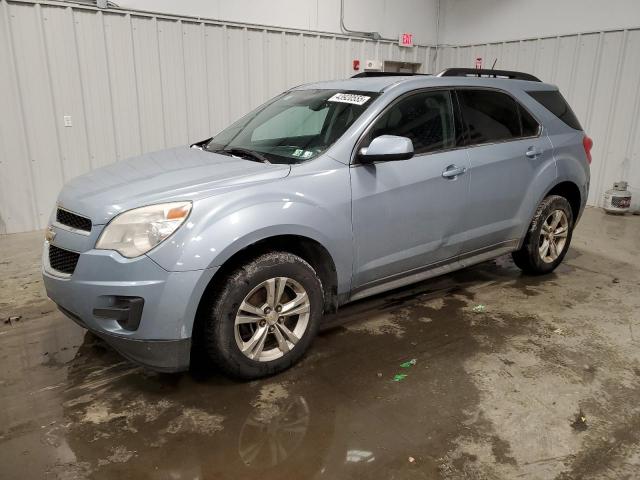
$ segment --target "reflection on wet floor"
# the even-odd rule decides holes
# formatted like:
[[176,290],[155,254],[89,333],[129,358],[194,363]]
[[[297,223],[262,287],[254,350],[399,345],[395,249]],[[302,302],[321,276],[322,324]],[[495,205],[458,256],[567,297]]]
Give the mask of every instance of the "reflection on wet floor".
[[[615,433],[624,425],[638,425],[637,400],[640,394],[640,345],[625,336],[640,320],[632,315],[639,302],[631,294],[640,284],[639,267],[613,258],[602,260],[578,241],[567,264],[548,277],[523,277],[506,256],[463,271],[349,305],[329,319],[305,359],[286,373],[260,381],[237,383],[212,372],[195,371],[172,375],[151,372],[126,362],[99,339],[37,302],[28,320],[0,327],[0,478],[146,478],[155,479],[430,478],[551,478],[568,471],[597,476],[599,469],[585,458],[606,462],[605,451],[613,449],[620,461],[608,467],[621,476],[639,465],[629,452],[637,449],[640,433]],[[578,433],[570,426],[579,407],[585,411],[587,428]],[[616,319],[602,325],[600,305],[615,309]],[[627,274],[618,284],[611,281],[602,265],[608,263],[610,270]],[[479,313],[472,308],[482,303],[487,309]],[[597,400],[607,391],[606,406]],[[400,381],[393,381],[396,374],[407,375]],[[414,358],[415,365],[399,366]]]

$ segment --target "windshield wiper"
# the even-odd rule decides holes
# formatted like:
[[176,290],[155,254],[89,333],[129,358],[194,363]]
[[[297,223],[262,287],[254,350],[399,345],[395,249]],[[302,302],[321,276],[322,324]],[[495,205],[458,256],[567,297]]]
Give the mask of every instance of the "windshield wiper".
[[265,157],[265,156],[255,151],[238,147],[228,148],[222,151],[238,156],[249,157],[250,160],[257,161],[268,164],[272,163]]

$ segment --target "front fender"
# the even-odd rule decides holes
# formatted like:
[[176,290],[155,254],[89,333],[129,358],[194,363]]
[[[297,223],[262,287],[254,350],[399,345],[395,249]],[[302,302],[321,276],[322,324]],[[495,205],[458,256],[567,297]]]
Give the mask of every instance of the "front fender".
[[[296,180],[279,182],[282,186],[264,192],[248,189],[240,190],[194,204],[191,216],[186,224],[177,233],[158,248],[149,253],[150,257],[161,266],[170,271],[202,270],[221,266],[237,252],[259,241],[282,235],[297,235],[311,239],[321,244],[333,258],[337,272],[339,292],[346,292],[350,287],[352,264],[352,238],[348,179],[348,175],[342,188],[335,188],[336,178],[332,179],[335,187],[330,190],[318,188],[322,181],[320,177],[314,184],[314,188],[306,191],[296,184]],[[329,196],[325,193],[332,190],[336,193]]]

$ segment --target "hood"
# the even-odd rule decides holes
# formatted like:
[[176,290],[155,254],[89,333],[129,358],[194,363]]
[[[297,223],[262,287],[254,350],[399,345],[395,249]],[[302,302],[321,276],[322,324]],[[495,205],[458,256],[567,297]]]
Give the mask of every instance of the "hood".
[[226,187],[234,187],[251,183],[267,181],[286,177],[290,171],[289,165],[259,163],[244,159],[204,151],[183,146],[134,157],[90,172],[74,179],[67,183],[58,197],[58,204],[62,207],[92,219],[93,223],[98,225],[107,223],[114,216],[129,209],[152,204],[172,201],[189,200],[195,201],[218,193]]

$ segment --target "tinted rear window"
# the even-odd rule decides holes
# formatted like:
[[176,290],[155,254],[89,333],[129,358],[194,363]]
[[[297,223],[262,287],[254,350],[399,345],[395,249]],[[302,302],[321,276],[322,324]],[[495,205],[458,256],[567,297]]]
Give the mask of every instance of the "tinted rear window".
[[577,130],[583,130],[576,116],[562,95],[559,91],[529,91],[528,94],[546,108],[567,125]]
[[489,143],[537,135],[539,127],[535,119],[522,108],[517,103],[512,97],[504,93],[486,90],[461,90],[457,91],[463,118],[467,125],[469,134],[469,144],[478,144]]

